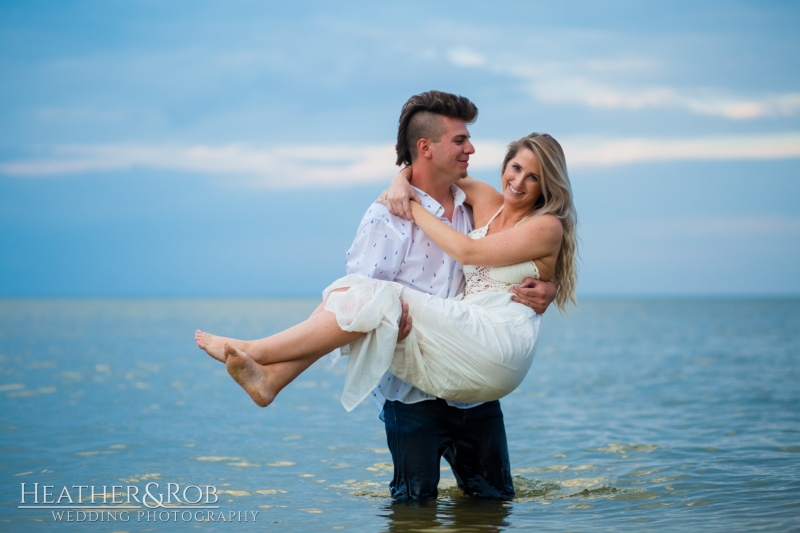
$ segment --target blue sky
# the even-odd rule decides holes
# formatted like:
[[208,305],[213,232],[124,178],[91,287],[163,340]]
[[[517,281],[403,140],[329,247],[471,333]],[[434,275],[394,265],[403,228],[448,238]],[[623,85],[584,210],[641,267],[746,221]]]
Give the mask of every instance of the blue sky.
[[344,255],[363,212],[395,172],[392,146],[400,107],[410,95],[433,88],[469,96],[481,111],[471,130],[477,149],[469,171],[496,185],[505,143],[533,131],[552,133],[565,147],[580,220],[582,266],[578,295],[800,295],[800,95],[800,6],[791,2],[485,2],[380,4],[363,2],[88,2],[2,2],[0,17],[0,296],[223,296],[314,295],[343,272]]

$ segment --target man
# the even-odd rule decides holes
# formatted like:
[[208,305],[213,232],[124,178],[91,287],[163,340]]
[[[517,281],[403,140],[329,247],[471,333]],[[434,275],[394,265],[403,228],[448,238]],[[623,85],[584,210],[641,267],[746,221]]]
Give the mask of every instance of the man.
[[[394,476],[390,485],[392,498],[399,500],[427,500],[437,498],[440,459],[443,455],[452,468],[460,489],[468,495],[493,499],[508,500],[514,496],[503,418],[498,401],[479,404],[466,404],[434,398],[387,372],[373,393],[386,428],[388,445],[394,462]],[[396,149],[398,165],[409,164],[412,168],[412,183],[424,208],[462,233],[467,233],[473,229],[470,210],[464,203],[465,195],[455,184],[467,175],[469,156],[475,152],[467,126],[476,120],[478,109],[466,98],[437,91],[429,91],[410,98],[401,111]],[[463,290],[463,274],[460,265],[450,258],[414,224],[391,214],[385,206],[373,203],[363,217],[355,239],[347,255],[347,272],[395,282],[444,298],[454,296]],[[542,313],[555,297],[553,283],[527,280],[523,287],[515,288],[515,299]]]

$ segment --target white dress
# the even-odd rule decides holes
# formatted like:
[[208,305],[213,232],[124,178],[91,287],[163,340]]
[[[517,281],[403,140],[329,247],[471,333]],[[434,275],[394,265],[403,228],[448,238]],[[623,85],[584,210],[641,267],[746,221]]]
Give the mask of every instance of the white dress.
[[[510,393],[522,382],[531,365],[539,333],[541,317],[528,307],[511,301],[510,288],[528,277],[538,279],[539,272],[533,260],[503,267],[463,266],[466,283],[465,295],[446,300],[395,283],[353,274],[341,278],[325,289],[322,296],[328,298],[325,309],[334,313],[341,328],[346,331],[365,332],[364,336],[342,349],[342,353],[350,356],[341,401],[346,410],[351,411],[376,387],[387,369],[402,380],[435,397],[463,402],[483,402],[495,400]],[[401,313],[401,299],[408,304],[413,328],[405,341],[397,342],[398,324]],[[473,230],[468,236],[476,240],[485,236],[498,211],[484,227]],[[331,291],[349,286],[346,292]]]

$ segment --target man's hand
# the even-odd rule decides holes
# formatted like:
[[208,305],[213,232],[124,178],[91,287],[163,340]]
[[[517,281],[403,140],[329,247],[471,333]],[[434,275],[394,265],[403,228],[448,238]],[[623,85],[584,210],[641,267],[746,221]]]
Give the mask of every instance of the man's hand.
[[408,315],[408,304],[401,300],[402,310],[401,316],[398,325],[399,330],[397,340],[398,343],[406,338],[409,334],[411,330],[412,324],[412,317]]
[[512,287],[512,300],[532,308],[538,314],[543,314],[555,298],[556,294],[556,287],[552,282],[537,280],[530,278],[526,278],[521,285]]

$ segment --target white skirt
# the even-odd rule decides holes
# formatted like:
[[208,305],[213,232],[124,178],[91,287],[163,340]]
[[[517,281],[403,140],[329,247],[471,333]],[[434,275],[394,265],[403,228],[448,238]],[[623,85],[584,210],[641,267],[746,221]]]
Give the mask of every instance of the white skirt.
[[[342,330],[362,332],[366,335],[341,350],[349,357],[344,389],[341,400],[346,410],[351,411],[372,392],[387,369],[402,380],[431,395],[444,399],[470,403],[496,400],[510,393],[521,383],[531,365],[539,333],[541,317],[525,306],[511,301],[511,293],[494,293],[468,296],[462,299],[443,299],[414,290],[394,282],[376,280],[360,275],[348,275],[336,281],[323,291],[323,298],[328,297],[324,310],[334,313]],[[412,323],[411,333],[403,342],[397,343],[398,323],[401,313],[401,299],[408,304]],[[343,287],[350,287],[346,292],[330,292]]]

